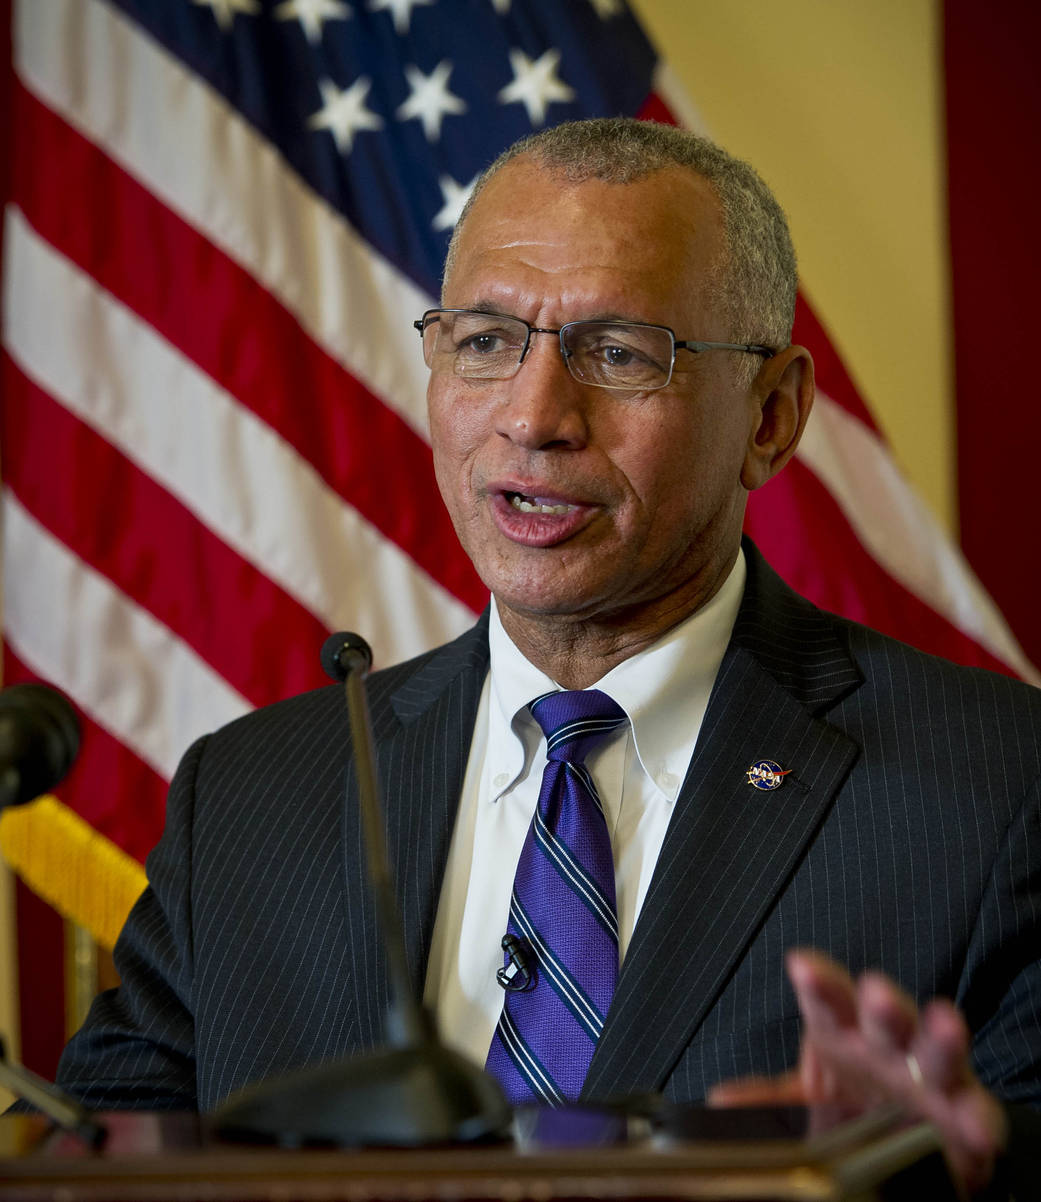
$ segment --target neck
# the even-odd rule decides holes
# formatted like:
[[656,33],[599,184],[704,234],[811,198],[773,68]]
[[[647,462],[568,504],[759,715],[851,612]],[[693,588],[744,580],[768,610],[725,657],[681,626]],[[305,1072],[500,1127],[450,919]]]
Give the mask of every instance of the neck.
[[736,559],[736,550],[725,566],[707,578],[691,582],[692,587],[613,614],[533,614],[497,603],[504,630],[528,661],[566,689],[584,689],[594,684],[620,663],[646,649],[670,630],[706,604],[718,591],[728,577]]

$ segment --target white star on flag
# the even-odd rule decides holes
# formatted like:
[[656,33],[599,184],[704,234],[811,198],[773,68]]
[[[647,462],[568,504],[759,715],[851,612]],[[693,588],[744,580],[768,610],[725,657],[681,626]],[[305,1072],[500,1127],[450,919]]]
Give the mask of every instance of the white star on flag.
[[509,52],[510,63],[514,73],[514,80],[498,93],[498,99],[502,104],[516,102],[523,103],[533,126],[541,125],[544,121],[548,104],[555,101],[569,101],[575,98],[575,91],[560,80],[556,74],[560,58],[560,51],[552,48],[533,61],[521,50],[512,48]]
[[491,0],[495,12],[500,15],[504,15],[509,11],[511,0]]
[[371,0],[369,7],[371,11],[387,10],[391,11],[396,32],[400,35],[408,33],[412,8],[420,5],[427,6],[433,3],[433,0]]
[[321,41],[323,22],[327,20],[339,20],[351,18],[351,9],[341,0],[284,0],[274,11],[275,17],[280,20],[299,20],[309,42],[314,46]]
[[621,14],[622,10],[621,0],[589,0],[597,15],[603,20],[616,16]]
[[354,134],[361,130],[376,130],[382,128],[383,120],[365,106],[365,100],[371,87],[372,80],[362,75],[348,89],[340,89],[330,80],[322,79],[319,84],[323,102],[323,107],[309,118],[308,127],[315,130],[326,129],[332,133],[338,149],[342,154],[352,150]]
[[436,230],[450,229],[455,226],[478,179],[476,174],[468,184],[460,185],[449,175],[441,175],[439,181],[442,194],[443,205],[432,221],[432,228]]
[[466,111],[467,106],[463,100],[448,91],[447,83],[453,68],[449,60],[442,60],[428,76],[411,63],[403,68],[412,93],[398,108],[397,114],[400,119],[420,118],[428,142],[439,138],[443,117],[448,114],[459,114]]
[[219,27],[225,31],[231,28],[235,15],[240,14],[254,16],[261,15],[258,0],[191,0],[195,5],[210,8],[213,12]]

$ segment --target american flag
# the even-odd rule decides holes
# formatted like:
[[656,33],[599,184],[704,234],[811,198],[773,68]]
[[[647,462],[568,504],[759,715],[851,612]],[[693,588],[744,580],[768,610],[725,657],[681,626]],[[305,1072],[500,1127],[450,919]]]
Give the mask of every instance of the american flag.
[[[191,739],[257,706],[323,682],[316,651],[331,628],[361,630],[386,665],[454,636],[470,624],[487,595],[456,542],[434,482],[425,415],[425,369],[411,321],[436,301],[446,241],[475,176],[505,145],[536,128],[572,118],[623,113],[696,125],[688,104],[623,0],[12,0],[13,156],[3,235],[3,552],[4,682],[41,677],[67,690],[85,718],[84,751],[60,798],[114,844],[141,861],[161,830],[165,785]],[[817,602],[949,657],[1037,678],[991,601],[907,484],[813,311],[801,299],[795,338],[814,352],[821,394],[796,462],[752,500],[747,527],[784,577]]]

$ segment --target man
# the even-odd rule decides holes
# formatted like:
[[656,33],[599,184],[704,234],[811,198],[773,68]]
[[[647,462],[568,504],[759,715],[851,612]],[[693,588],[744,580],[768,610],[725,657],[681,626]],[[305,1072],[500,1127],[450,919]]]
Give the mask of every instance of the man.
[[[1041,1103],[1039,807],[1041,693],[1002,678],[956,668],[818,611],[785,588],[741,535],[745,499],[792,457],[812,404],[812,361],[790,342],[796,271],[784,218],[754,172],[693,135],[625,120],[561,126],[516,147],[484,177],[454,235],[440,308],[421,319],[437,480],[462,542],[495,597],[490,614],[457,642],[370,679],[373,722],[411,964],[449,1039],[508,1075],[520,1057],[503,1028],[528,1004],[524,964],[512,959],[496,983],[500,936],[520,920],[532,821],[554,762],[537,723],[544,694],[597,689],[611,709],[603,741],[563,774],[600,793],[615,878],[603,884],[622,970],[597,1006],[579,1082],[586,1098],[655,1091],[694,1100],[728,1079],[800,1068],[798,1076],[721,1087],[719,1100],[826,1096],[857,1107],[893,1097],[938,1123],[956,1171],[970,1187],[984,1185],[1019,1113],[998,1102]],[[243,1083],[374,1044],[387,986],[362,869],[353,780],[342,805],[346,723],[335,688],[262,710],[193,746],[172,785],[166,833],[149,862],[151,886],[129,920],[117,954],[124,988],[100,1000],[63,1059],[61,1081],[95,1105],[212,1106]],[[836,963],[796,947],[815,946],[864,977],[856,985]]]

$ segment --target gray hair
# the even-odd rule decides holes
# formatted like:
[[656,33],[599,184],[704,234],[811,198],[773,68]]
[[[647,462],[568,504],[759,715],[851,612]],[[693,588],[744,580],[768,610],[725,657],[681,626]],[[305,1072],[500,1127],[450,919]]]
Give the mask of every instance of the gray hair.
[[559,173],[569,182],[579,183],[592,179],[621,184],[635,182],[658,170],[676,166],[689,168],[711,183],[722,210],[725,251],[712,284],[732,326],[729,337],[740,342],[763,342],[778,348],[789,344],[794,316],[797,281],[796,259],[787,222],[781,207],[755,170],[706,138],[676,127],[628,118],[603,118],[563,123],[520,140],[503,152],[478,178],[453,232],[445,264],[446,280],[454,264],[460,232],[475,201],[492,176],[518,156],[529,155],[540,166]]

